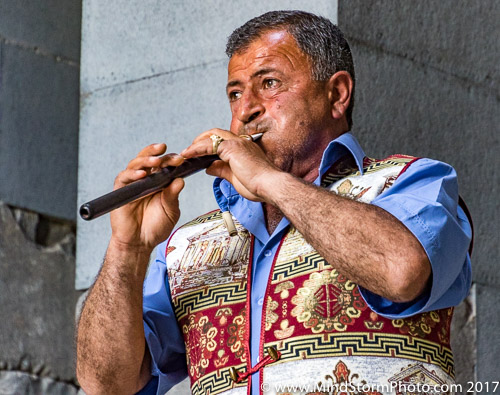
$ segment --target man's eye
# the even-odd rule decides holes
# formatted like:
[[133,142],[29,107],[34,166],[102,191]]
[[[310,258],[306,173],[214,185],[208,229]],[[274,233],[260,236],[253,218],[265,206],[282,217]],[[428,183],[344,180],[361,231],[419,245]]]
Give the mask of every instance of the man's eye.
[[278,87],[279,83],[279,81],[275,79],[265,79],[263,84],[265,89],[270,89]]
[[230,101],[234,101],[239,99],[241,96],[241,92],[237,91],[231,91],[233,92],[229,92],[228,96]]

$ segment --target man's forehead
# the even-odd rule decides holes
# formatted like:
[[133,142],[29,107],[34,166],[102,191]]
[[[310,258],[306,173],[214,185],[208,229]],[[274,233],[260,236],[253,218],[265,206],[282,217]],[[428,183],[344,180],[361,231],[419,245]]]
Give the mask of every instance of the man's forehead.
[[274,30],[264,33],[249,43],[249,45],[242,50],[234,54],[231,58],[228,65],[228,76],[234,73],[252,66],[253,65],[262,65],[268,62],[272,62],[280,59],[285,62],[290,64],[291,67],[296,68],[300,62],[307,62],[307,57],[298,46],[293,36],[285,30]]
[[291,40],[296,46],[295,40],[291,34],[285,30],[284,29],[280,29],[278,30],[271,30],[262,34],[260,38],[265,41],[269,45],[274,45],[281,44],[285,42]]

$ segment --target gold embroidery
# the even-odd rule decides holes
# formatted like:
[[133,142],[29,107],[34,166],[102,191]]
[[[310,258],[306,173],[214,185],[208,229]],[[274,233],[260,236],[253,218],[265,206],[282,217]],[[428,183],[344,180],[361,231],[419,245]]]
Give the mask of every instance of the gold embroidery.
[[199,313],[195,315],[193,314],[188,317],[188,323],[183,326],[183,333],[187,341],[185,342],[187,363],[191,377],[199,377],[205,374],[205,371],[209,364],[209,362],[212,357],[212,352],[216,349],[217,345],[215,338],[218,332],[217,328],[210,322],[207,316],[203,316]]
[[437,376],[434,371],[430,371],[420,363],[414,364],[409,364],[407,368],[401,369],[401,371],[388,379],[388,382],[418,383],[422,385],[426,384],[431,386],[444,384],[444,381]]
[[337,331],[345,331],[348,325],[352,325],[366,307],[365,303],[361,297],[355,284],[347,280],[335,270],[325,270],[321,272],[312,273],[292,299],[292,302],[295,306],[292,311],[292,316],[297,318],[299,322],[303,323],[305,328],[310,328],[313,333]]
[[270,298],[272,297],[268,297],[268,301],[266,305],[265,324],[265,331],[269,331],[274,323],[278,321],[279,315],[274,312],[279,306],[278,302],[275,301]]
[[245,345],[245,320],[246,310],[245,308],[240,311],[240,313],[233,319],[233,323],[228,326],[229,338],[227,344],[238,359],[239,358],[242,362],[246,362],[245,350],[244,343]]
[[293,282],[289,281],[285,281],[279,284],[278,284],[274,292],[275,293],[280,293],[280,297],[281,299],[285,299],[289,297],[289,289],[293,289],[295,287],[294,286]]
[[215,315],[216,319],[218,317],[220,317],[219,322],[221,326],[225,326],[227,323],[227,317],[231,316],[233,313],[231,308],[227,307],[219,309],[218,309]]
[[332,370],[332,375],[326,375],[325,378],[326,382],[324,385],[322,382],[318,383],[320,387],[324,386],[327,387],[334,388],[334,384],[338,385],[343,383],[345,388],[349,391],[348,392],[354,395],[383,395],[377,391],[364,391],[363,388],[367,385],[367,381],[363,380],[359,381],[359,374],[355,373],[351,374],[351,371],[343,361],[339,360],[336,365],[334,370]]
[[280,322],[280,330],[276,330],[275,329],[274,334],[277,339],[284,339],[289,337],[293,334],[295,327],[296,326],[293,326],[289,327],[289,321],[286,319]]
[[217,369],[218,369],[225,366],[229,359],[229,355],[225,355],[225,351],[222,349],[220,349],[217,353],[217,357],[214,361],[214,364]]
[[399,328],[400,332],[404,334],[409,334],[413,336],[418,336],[424,338],[427,336],[440,320],[439,314],[435,311],[428,312],[411,317],[403,319],[398,319],[392,320],[393,327]]
[[366,320],[365,319],[364,324],[367,329],[374,330],[382,330],[383,326],[384,326],[384,322],[378,320],[378,314],[373,311],[371,312],[370,313],[370,320]]

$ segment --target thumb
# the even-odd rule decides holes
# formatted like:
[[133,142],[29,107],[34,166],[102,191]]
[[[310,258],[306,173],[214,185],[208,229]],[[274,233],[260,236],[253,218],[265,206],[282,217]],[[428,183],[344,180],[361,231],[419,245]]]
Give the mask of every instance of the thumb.
[[215,161],[210,167],[206,169],[206,174],[217,177],[224,178],[228,180],[229,180],[232,175],[231,169],[228,163],[221,161]]
[[186,184],[182,178],[177,178],[166,188],[162,192],[162,199],[164,203],[165,203],[167,207],[173,207],[177,208],[179,203],[178,198],[180,193]]

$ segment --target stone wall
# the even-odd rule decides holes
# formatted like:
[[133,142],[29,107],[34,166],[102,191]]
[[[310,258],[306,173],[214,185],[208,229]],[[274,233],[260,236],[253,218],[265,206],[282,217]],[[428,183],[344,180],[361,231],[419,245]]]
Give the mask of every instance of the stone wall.
[[79,293],[74,290],[75,267],[75,223],[78,152],[80,20],[81,16],[81,0],[52,0],[46,1],[6,0],[0,2],[0,315],[0,394],[72,394],[77,392],[74,369],[74,309]]
[[[0,318],[0,394],[38,393],[57,394],[77,390],[74,369],[74,351],[75,307],[79,294],[74,288],[74,266],[75,230],[72,222],[53,219],[29,211],[12,208],[0,201]],[[30,388],[33,392],[23,392],[20,388]]]
[[498,380],[498,368],[495,361],[500,351],[500,339],[493,335],[500,326],[500,276],[496,266],[499,257],[498,222],[500,208],[496,197],[499,185],[499,149],[498,126],[500,122],[500,71],[498,67],[500,10],[499,1],[463,1],[449,0],[416,2],[392,0],[352,0],[339,2],[339,25],[345,32],[353,50],[357,75],[356,107],[354,113],[354,131],[367,149],[367,155],[382,157],[395,152],[434,158],[453,164],[458,173],[461,194],[467,203],[474,219],[475,235],[473,262],[473,276],[477,309],[477,363],[475,359],[474,334],[475,314],[474,295],[457,310],[454,326],[454,350],[457,355],[457,376],[460,383],[476,378],[481,381]]
[[7,203],[58,218],[75,220],[76,203],[78,151],[79,87],[79,67],[81,0],[52,0],[48,1],[6,0],[0,3],[0,199]]

